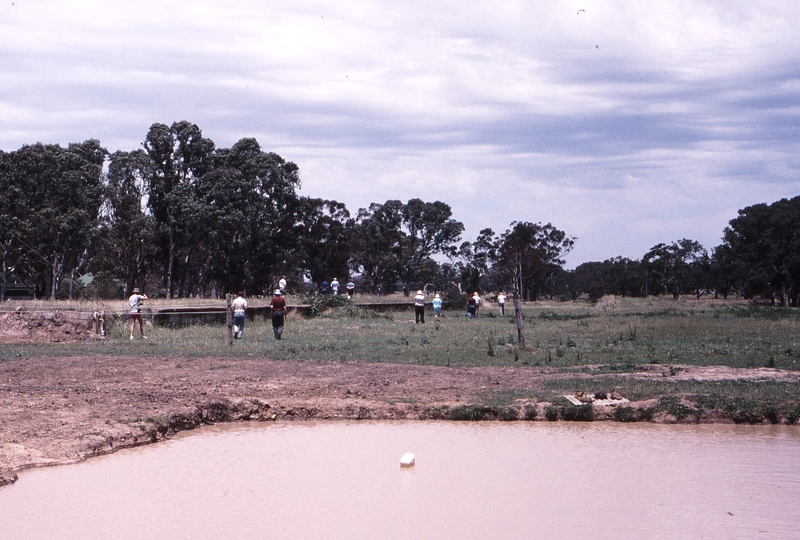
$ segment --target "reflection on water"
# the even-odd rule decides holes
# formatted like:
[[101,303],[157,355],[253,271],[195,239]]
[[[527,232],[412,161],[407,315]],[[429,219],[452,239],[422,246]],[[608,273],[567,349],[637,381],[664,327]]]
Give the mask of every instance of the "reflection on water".
[[[800,427],[670,426],[608,424],[362,422],[214,426],[154,446],[124,451],[78,465],[24,472],[15,485],[0,489],[0,537],[7,539],[195,538],[200,539],[517,539],[589,538],[593,539],[800,538]],[[416,468],[400,469],[399,458],[406,452],[416,453]]]

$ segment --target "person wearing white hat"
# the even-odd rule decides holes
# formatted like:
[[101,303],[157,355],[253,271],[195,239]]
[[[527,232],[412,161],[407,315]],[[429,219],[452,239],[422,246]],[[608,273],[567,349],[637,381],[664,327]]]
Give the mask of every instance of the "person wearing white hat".
[[440,322],[440,318],[442,310],[443,303],[439,293],[436,293],[434,298],[432,302],[433,311],[436,323]]
[[284,297],[283,297],[280,289],[276,289],[269,306],[272,311],[272,323],[274,335],[274,339],[280,340],[284,329],[284,324],[286,308],[286,302]]
[[419,290],[416,295],[414,299],[415,315],[415,319],[417,324],[421,323],[425,324],[425,296],[422,290]]
[[141,301],[149,298],[145,295],[140,293],[140,288],[134,288],[132,294],[129,298],[130,315],[131,319],[130,334],[130,340],[134,340],[134,331],[136,323],[138,320],[140,332],[142,339],[147,339],[143,326],[143,320],[141,312]]

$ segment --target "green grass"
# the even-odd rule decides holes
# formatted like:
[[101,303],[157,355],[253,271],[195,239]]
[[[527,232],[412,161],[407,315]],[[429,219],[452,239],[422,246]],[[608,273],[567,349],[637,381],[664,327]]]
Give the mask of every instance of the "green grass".
[[[433,365],[468,366],[548,365],[554,367],[597,365],[609,373],[632,371],[639,364],[681,364],[800,369],[800,310],[756,308],[723,303],[698,305],[664,300],[620,299],[613,310],[600,311],[587,303],[533,303],[524,305],[527,350],[518,349],[514,317],[483,316],[473,322],[460,312],[445,311],[440,324],[436,326],[431,315],[427,324],[414,324],[412,312],[377,313],[351,307],[310,319],[296,315],[288,318],[283,341],[274,341],[268,320],[247,321],[244,340],[235,340],[233,346],[227,345],[225,325],[198,325],[179,328],[156,327],[147,329],[150,341],[128,341],[128,323],[119,320],[109,328],[107,340],[73,343],[0,344],[0,361],[34,355],[128,354],[236,357],[246,356],[294,359],[314,359]],[[493,305],[484,308],[484,314],[494,313]]]

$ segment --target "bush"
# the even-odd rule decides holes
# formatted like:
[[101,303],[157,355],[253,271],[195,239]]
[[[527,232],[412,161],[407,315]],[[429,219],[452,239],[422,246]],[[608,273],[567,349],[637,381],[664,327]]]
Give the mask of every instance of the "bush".
[[545,410],[545,416],[548,421],[558,421],[558,407],[554,405],[548,405]]
[[465,311],[467,304],[467,294],[461,293],[456,289],[449,290],[442,295],[443,304],[445,309],[450,310],[460,310]]
[[529,405],[524,407],[524,420],[532,421],[536,419],[538,412],[536,405]]
[[614,420],[621,422],[628,422],[651,421],[653,414],[653,408],[638,409],[633,407],[618,406],[614,412]]
[[332,309],[349,308],[354,306],[348,297],[344,295],[315,295],[311,300],[310,316],[315,317],[320,315],[323,313]]
[[561,412],[562,418],[567,421],[593,421],[593,408],[592,404],[585,404],[583,405],[569,405],[562,407]]

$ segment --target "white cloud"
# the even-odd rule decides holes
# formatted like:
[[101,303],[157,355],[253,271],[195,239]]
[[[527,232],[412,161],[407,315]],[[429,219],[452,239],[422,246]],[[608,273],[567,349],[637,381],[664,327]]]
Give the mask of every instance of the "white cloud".
[[137,148],[151,122],[195,121],[220,147],[249,135],[301,166],[305,195],[341,199],[352,211],[371,202],[417,197],[448,202],[473,238],[483,226],[502,231],[513,220],[549,221],[579,238],[569,263],[622,255],[639,258],[653,244],[687,236],[711,248],[739,207],[798,194],[799,43],[793,21],[800,20],[798,3],[735,0],[723,1],[546,0],[534,2],[342,2],[328,5],[315,2],[61,2],[20,0],[0,5],[0,147],[7,151],[35,141],[66,143],[96,137],[112,150]]

